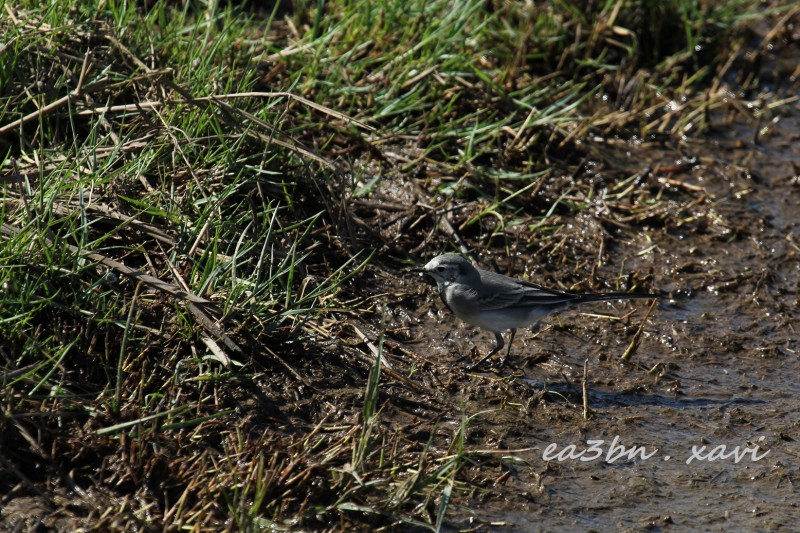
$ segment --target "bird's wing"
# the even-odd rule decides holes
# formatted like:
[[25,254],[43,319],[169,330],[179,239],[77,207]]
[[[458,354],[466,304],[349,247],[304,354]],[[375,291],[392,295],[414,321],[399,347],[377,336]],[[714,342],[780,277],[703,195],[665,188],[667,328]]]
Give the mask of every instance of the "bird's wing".
[[576,299],[575,295],[550,289],[531,283],[490,272],[482,272],[481,280],[483,285],[479,299],[481,310],[485,311],[502,309],[510,307],[528,307],[541,306],[557,308]]
[[486,311],[502,309],[518,305],[524,296],[524,290],[522,286],[507,286],[495,287],[484,285],[484,290],[479,292],[478,302],[481,311]]
[[510,307],[524,308],[535,307],[541,307],[550,312],[562,309],[570,304],[598,301],[617,300],[624,300],[638,298],[659,298],[657,294],[617,293],[576,293],[547,288],[533,283],[513,278],[490,271],[480,271],[481,287],[477,292],[480,309],[484,311],[498,310]]
[[529,282],[520,281],[519,283],[524,287],[524,295],[518,305],[525,306],[547,306],[557,308],[575,301],[579,299],[577,295],[570,293],[553,289],[549,289]]

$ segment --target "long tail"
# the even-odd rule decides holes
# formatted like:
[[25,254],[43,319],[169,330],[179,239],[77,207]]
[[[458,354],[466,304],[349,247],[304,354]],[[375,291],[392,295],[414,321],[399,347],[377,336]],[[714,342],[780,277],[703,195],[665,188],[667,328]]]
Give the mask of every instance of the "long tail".
[[661,295],[652,293],[621,293],[614,292],[610,293],[599,293],[595,294],[589,293],[574,293],[575,299],[571,302],[576,303],[602,301],[624,300],[635,299],[657,299],[661,297]]

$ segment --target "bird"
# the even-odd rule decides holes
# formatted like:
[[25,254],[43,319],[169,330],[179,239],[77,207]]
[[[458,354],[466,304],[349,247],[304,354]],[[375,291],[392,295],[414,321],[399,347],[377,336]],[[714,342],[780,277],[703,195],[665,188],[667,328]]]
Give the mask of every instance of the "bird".
[[494,333],[496,341],[495,347],[485,356],[475,363],[468,365],[466,370],[476,369],[505,346],[502,333],[510,329],[511,335],[505,356],[492,366],[503,367],[509,355],[517,329],[533,325],[549,314],[582,303],[613,300],[644,299],[657,299],[661,295],[650,293],[625,293],[619,292],[597,293],[578,293],[549,288],[494,272],[477,268],[461,255],[449,253],[435,257],[422,267],[410,270],[431,277],[436,281],[439,295],[447,308],[463,321]]

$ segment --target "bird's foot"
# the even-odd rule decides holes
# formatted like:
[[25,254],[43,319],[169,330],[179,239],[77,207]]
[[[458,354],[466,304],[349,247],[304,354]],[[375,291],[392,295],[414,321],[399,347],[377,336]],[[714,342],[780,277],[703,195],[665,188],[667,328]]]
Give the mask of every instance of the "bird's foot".
[[[482,360],[477,362],[465,365],[463,368],[467,371],[472,371],[481,366],[481,365],[486,361]],[[487,365],[491,367],[493,365]]]
[[485,364],[485,366],[487,369],[501,369],[505,366],[506,360],[504,357],[503,359],[495,361],[483,360],[473,363],[469,364],[464,367],[466,371],[472,371],[476,369]]

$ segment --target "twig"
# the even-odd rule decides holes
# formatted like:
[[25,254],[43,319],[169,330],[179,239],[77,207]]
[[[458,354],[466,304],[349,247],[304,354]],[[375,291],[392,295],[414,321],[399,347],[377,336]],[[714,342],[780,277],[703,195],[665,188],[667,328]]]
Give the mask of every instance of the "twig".
[[104,32],[104,37],[120,50],[122,54],[127,56],[133,61],[136,66],[148,74],[154,72],[143,62],[130,51],[126,46],[121,43],[109,32]]
[[[20,126],[25,124],[69,103],[70,101],[101,89],[115,84],[109,77],[105,77],[84,87],[77,87],[74,91],[43,107],[19,119],[0,127],[0,135],[6,134]],[[132,83],[139,80],[149,78],[163,73],[163,71],[153,71],[145,75],[135,77],[125,81],[128,83]]]
[[[242,349],[228,336],[214,322],[200,306],[215,308],[215,304],[211,301],[173,284],[164,281],[156,277],[127,266],[113,259],[98,253],[88,252],[74,245],[65,244],[69,251],[77,255],[81,255],[130,278],[137,282],[166,293],[185,302],[187,308],[197,320],[200,326],[209,333],[221,341],[229,349],[237,353],[243,353]],[[19,234],[21,230],[8,224],[3,224],[0,228],[0,234],[13,236]],[[54,240],[46,237],[44,241],[51,245]]]
[[444,213],[440,219],[440,223],[448,232],[453,238],[460,250],[463,254],[469,256],[469,250],[465,243],[457,231]]
[[226,367],[231,367],[231,360],[218,344],[210,337],[205,335],[201,335],[201,340],[209,349],[217,360],[222,363]]
[[264,345],[263,347],[264,351],[268,352],[271,357],[276,360],[285,368],[297,379],[303,383],[308,387],[316,390],[311,383],[281,357],[268,346]]
[[[387,365],[382,356],[382,362],[385,367],[384,373],[392,378],[404,384],[418,392],[424,393],[429,391],[400,374]],[[370,350],[378,350],[355,325],[349,322],[349,324],[354,330],[358,336],[370,346]],[[354,351],[366,362],[372,363],[374,361],[359,350]]]
[[349,324],[354,330],[357,335],[362,341],[366,343],[370,350],[376,357],[380,354],[381,363],[384,367],[388,369],[392,369],[392,367],[387,360],[384,355],[369,339],[355,324],[351,323]]
[[238,115],[245,118],[270,132],[270,137],[266,136],[256,131],[250,130],[245,131],[247,134],[258,138],[268,144],[273,143],[298,153],[318,162],[330,169],[335,170],[333,163],[321,155],[314,152],[299,141],[287,135],[293,141],[290,143],[273,137],[275,133],[286,134],[270,124],[250,113],[219,100],[212,100],[217,106],[232,114]]
[[376,128],[333,109],[288,92],[247,92],[245,93],[233,93],[213,95],[202,97],[187,96],[182,99],[159,101],[147,101],[130,104],[97,107],[81,110],[76,113],[80,115],[114,112],[136,111],[161,108],[165,106],[189,103],[211,102],[216,103],[225,100],[231,100],[245,98],[278,98],[285,97],[296,101],[330,116],[355,125],[367,131],[374,132]]
[[659,299],[654,298],[645,316],[639,326],[630,343],[624,354],[619,358],[623,361],[627,361],[633,353],[637,345],[645,324],[655,306]]
[[243,353],[242,349],[227,335],[223,332],[221,328],[214,323],[211,319],[201,308],[191,301],[187,301],[186,304],[188,310],[192,313],[199,323],[204,329],[223,342],[224,345],[229,349],[237,353]]
[[76,246],[67,244],[68,249],[73,253],[78,254],[85,254],[85,257],[104,265],[136,281],[139,281],[151,287],[187,302],[203,305],[214,305],[213,302],[207,299],[186,291],[175,285],[164,281],[156,277],[127,266],[115,260],[103,255],[92,252],[88,253]]
[[588,381],[588,358],[584,360],[583,371],[582,384],[583,406],[583,418],[588,419],[589,415],[587,383]]

